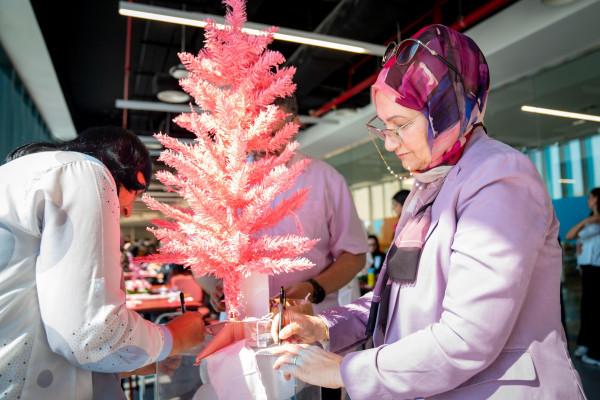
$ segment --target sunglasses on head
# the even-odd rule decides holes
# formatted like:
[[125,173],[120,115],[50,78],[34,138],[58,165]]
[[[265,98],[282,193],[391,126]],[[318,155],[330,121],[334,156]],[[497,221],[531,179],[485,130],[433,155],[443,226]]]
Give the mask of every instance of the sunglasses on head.
[[[382,59],[382,66],[385,66],[389,59],[395,57],[396,64],[401,65],[406,65],[412,60],[420,45],[424,48],[432,55],[440,60],[458,76],[465,91],[467,90],[462,74],[451,64],[436,52],[420,40],[412,38],[408,38],[398,44],[391,42],[387,48]],[[473,92],[468,92],[469,95],[476,97]]]

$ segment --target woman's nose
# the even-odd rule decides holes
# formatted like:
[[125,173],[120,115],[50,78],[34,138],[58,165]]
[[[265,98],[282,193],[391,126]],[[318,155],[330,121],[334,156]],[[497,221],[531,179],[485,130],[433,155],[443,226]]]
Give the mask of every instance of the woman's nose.
[[389,152],[394,152],[401,143],[400,141],[394,138],[390,135],[386,135],[385,138],[385,149]]

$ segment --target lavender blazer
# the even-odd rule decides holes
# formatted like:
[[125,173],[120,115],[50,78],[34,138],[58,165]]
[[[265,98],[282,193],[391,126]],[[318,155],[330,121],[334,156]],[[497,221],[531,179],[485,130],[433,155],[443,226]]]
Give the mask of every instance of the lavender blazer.
[[[570,359],[560,318],[559,292],[561,269],[561,250],[557,239],[559,226],[547,191],[535,167],[526,156],[504,144],[491,139],[480,129],[474,133],[457,165],[451,170],[433,206],[432,221],[420,259],[417,280],[412,284],[394,284],[390,295],[388,329],[384,338],[375,338],[375,348],[345,355],[341,367],[343,380],[351,399],[503,399],[585,399],[580,380]],[[350,305],[333,309],[321,314],[330,330],[331,351],[339,351],[357,344],[363,339],[371,298],[369,294]]]

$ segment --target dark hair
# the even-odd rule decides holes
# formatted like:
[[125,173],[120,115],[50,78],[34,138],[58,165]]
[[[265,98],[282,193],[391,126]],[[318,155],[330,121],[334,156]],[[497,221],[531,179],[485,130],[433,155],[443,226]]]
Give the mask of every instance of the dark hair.
[[[96,158],[104,164],[112,175],[118,190],[121,184],[127,189],[134,191],[147,189],[150,183],[152,171],[152,166],[148,151],[139,138],[132,132],[123,128],[115,127],[93,127],[84,131],[76,138],[70,141],[53,143],[49,142],[39,142],[26,144],[15,149],[7,156],[5,161],[8,162],[25,155],[47,151],[73,151],[83,153]],[[147,184],[138,183],[137,173],[142,172]]]
[[369,234],[368,239],[374,239],[376,243],[377,248],[378,250],[380,245],[379,242],[378,237],[375,235],[370,235]]
[[392,198],[393,200],[401,204],[402,205],[404,205],[405,202],[410,192],[411,191],[405,190],[399,190]]
[[273,102],[273,104],[281,108],[287,112],[293,114],[293,116],[298,116],[298,105],[297,100],[294,94],[283,98],[278,96]]
[[[600,188],[595,188],[590,191],[590,194],[597,198],[600,202]],[[594,213],[594,211],[598,213],[600,212],[600,206],[597,201],[596,206],[596,210],[592,210]]]

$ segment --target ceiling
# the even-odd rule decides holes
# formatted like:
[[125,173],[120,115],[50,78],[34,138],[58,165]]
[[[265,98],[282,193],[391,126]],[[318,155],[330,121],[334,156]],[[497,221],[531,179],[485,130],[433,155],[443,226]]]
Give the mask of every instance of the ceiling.
[[[60,2],[64,13],[56,14],[56,4],[45,0],[30,0],[53,64],[76,131],[97,125],[122,125],[125,111],[115,106],[116,99],[125,99],[125,64],[130,63],[127,99],[157,103],[153,82],[159,74],[166,75],[170,67],[178,63],[177,53],[183,50],[196,54],[203,46],[203,29],[135,18],[131,18],[131,35],[127,31],[127,18],[118,14],[118,1],[94,0]],[[249,0],[246,7],[249,22],[271,25],[376,44],[382,46],[396,37],[398,28],[404,37],[410,36],[423,26],[436,22],[450,25],[488,3],[496,3],[493,9],[480,15],[481,21],[515,2],[513,1],[438,0],[434,1],[382,0]],[[297,67],[295,78],[300,114],[306,116],[324,112],[323,107],[375,73],[381,60],[377,57],[275,41],[270,48],[281,52],[287,60],[286,64]],[[144,138],[160,131],[181,138],[193,138],[192,134],[170,122],[178,114],[128,109],[125,126]],[[226,10],[220,1],[206,0],[171,1],[167,0],[147,1],[135,2],[178,10],[223,16]],[[353,96],[349,97],[337,107],[355,109],[370,104],[369,90],[360,90]],[[159,183],[153,182],[150,190],[155,194],[164,190]],[[161,193],[164,201],[175,201],[171,194]],[[159,150],[148,140],[152,154],[157,155]],[[144,211],[144,205],[138,205],[139,211]],[[126,47],[129,43],[130,52],[127,56]],[[141,220],[146,216],[138,214]]]
[[[541,107],[564,107],[563,100],[568,98],[573,111],[593,110],[598,98],[600,82],[596,57],[586,61],[596,63],[594,69],[583,63],[573,70],[569,81],[553,76],[551,68],[595,49],[600,43],[599,23],[593,21],[600,12],[598,0],[578,0],[569,5],[557,7],[542,6],[542,0],[426,0],[247,0],[248,21],[382,45],[397,37],[408,37],[424,26],[433,23],[443,23],[469,34],[481,47],[489,62],[494,90],[489,103],[485,123],[494,127],[497,137],[514,146],[526,147],[543,144],[540,121],[517,110],[523,100],[534,101]],[[57,3],[44,0],[30,0],[31,5],[59,83],[74,131],[81,131],[89,126],[123,124],[124,110],[115,106],[118,99],[157,102],[152,80],[178,62],[177,53],[183,50],[196,54],[203,46],[203,29],[131,18],[131,35],[127,30],[127,18],[118,14],[118,0],[64,0],[57,14]],[[374,112],[367,88],[379,66],[380,58],[284,42],[275,40],[270,48],[281,52],[297,70],[294,79],[298,86],[297,95],[301,115],[321,117],[318,124],[307,123],[299,136],[302,150],[313,157],[330,158],[342,149],[354,147],[365,141],[364,123]],[[191,134],[170,122],[178,113],[128,109],[126,115],[126,126],[146,139],[154,157],[160,150],[153,150],[151,135],[160,131],[181,138],[192,138]],[[136,0],[135,2],[178,10],[223,16],[225,9],[219,0],[158,1]],[[553,129],[553,139],[590,133],[594,130],[571,132],[571,122],[544,119]],[[46,119],[58,118],[59,112],[46,112]],[[128,95],[125,90],[127,62],[129,66]],[[163,190],[159,183],[153,182],[151,190]],[[540,67],[546,75],[545,81],[538,78]],[[34,40],[21,37],[23,47]],[[40,85],[29,85],[30,92]]]
[[[153,21],[131,18],[131,36],[127,35],[127,18],[118,14],[118,0],[63,1],[60,6],[66,12],[56,14],[56,3],[43,0],[30,0],[47,46],[77,132],[94,125],[122,125],[123,110],[115,107],[115,100],[124,98],[126,43],[130,44],[129,100],[158,101],[153,89],[153,79],[159,74],[166,74],[170,67],[178,63],[177,53],[183,50],[196,54],[203,46],[203,29]],[[398,0],[248,0],[247,5],[248,21],[383,45],[396,36],[397,27],[404,31],[403,36],[411,35],[418,29],[435,21],[449,25],[459,20],[459,14],[467,15],[491,1],[461,0],[418,1]],[[300,113],[308,116],[377,71],[379,59],[358,54],[275,41],[270,47],[281,52],[288,59],[287,64],[297,66],[295,77]],[[129,109],[127,116],[127,127],[140,135],[151,135],[159,131],[167,132],[178,137],[189,137],[190,133],[169,122],[174,114]],[[136,2],[178,10],[223,16],[226,10],[218,0],[158,1],[141,0]],[[343,102],[342,107],[360,107],[369,104],[369,92],[364,90]],[[502,5],[482,17],[489,17],[515,1],[494,1]]]

